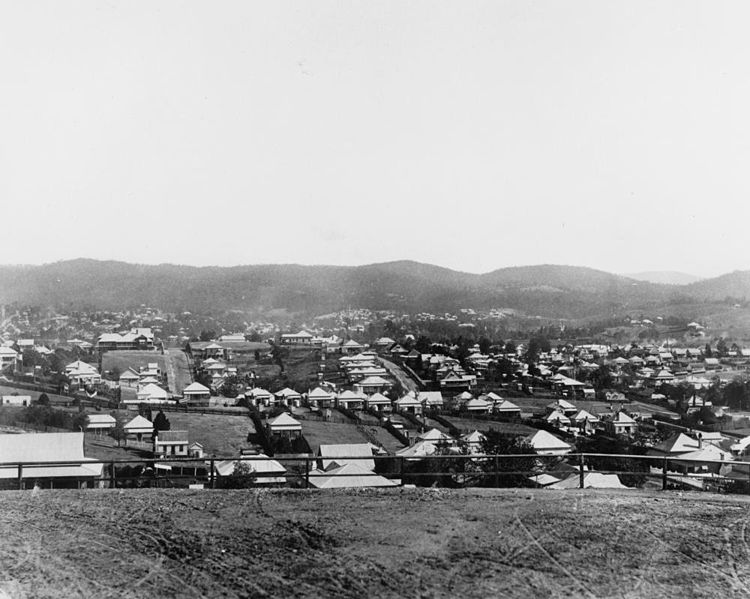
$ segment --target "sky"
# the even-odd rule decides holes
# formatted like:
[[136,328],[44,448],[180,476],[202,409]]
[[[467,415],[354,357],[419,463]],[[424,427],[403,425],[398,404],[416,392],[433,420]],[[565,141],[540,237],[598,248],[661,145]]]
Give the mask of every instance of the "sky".
[[475,273],[523,264],[573,264],[615,272],[675,270],[706,276],[750,267],[745,241],[750,225],[750,3],[622,0],[474,1],[264,1],[0,1],[0,262],[34,264],[84,257],[154,264],[228,265],[265,263],[354,264],[411,259]]

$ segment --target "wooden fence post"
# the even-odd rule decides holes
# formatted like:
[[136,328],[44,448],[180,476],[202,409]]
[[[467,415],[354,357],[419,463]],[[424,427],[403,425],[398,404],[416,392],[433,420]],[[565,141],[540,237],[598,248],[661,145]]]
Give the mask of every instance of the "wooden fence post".
[[663,461],[662,476],[662,488],[663,490],[667,490],[667,482],[668,484],[667,475],[667,456],[665,456]]
[[18,480],[18,488],[19,490],[23,490],[23,466],[22,464],[18,464],[17,478]]
[[583,490],[585,483],[584,478],[584,457],[583,453],[579,453],[579,488]]
[[309,458],[305,458],[305,489],[309,489],[310,484],[309,483],[309,479],[310,463]]
[[114,489],[116,485],[116,480],[115,465],[114,461],[111,461],[110,464],[111,471],[110,472],[110,488]]
[[499,457],[500,456],[496,455],[494,461],[494,485],[497,489],[498,488],[500,487],[500,483],[499,462]]
[[404,482],[403,483],[404,471],[404,458],[402,455],[400,458],[400,485],[403,486]]
[[215,476],[215,462],[214,458],[211,458],[210,463],[210,487],[211,489],[215,489],[215,483],[216,485]]

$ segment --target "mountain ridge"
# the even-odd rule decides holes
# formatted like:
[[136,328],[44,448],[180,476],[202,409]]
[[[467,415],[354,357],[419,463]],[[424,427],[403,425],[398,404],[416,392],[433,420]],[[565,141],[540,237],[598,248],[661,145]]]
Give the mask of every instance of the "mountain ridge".
[[401,260],[357,266],[274,264],[223,266],[158,265],[134,264],[121,261],[81,258],[40,265],[0,265],[0,302],[63,307],[90,307],[98,309],[125,309],[143,304],[169,311],[197,311],[240,310],[259,313],[277,309],[308,315],[328,313],[348,307],[407,312],[451,312],[461,308],[511,308],[550,318],[574,318],[598,315],[607,316],[633,310],[644,310],[696,301],[722,301],[727,297],[750,298],[750,271],[739,271],[685,285],[671,285],[647,282],[589,267],[547,264],[507,267],[480,274],[469,273],[431,264],[408,260]]

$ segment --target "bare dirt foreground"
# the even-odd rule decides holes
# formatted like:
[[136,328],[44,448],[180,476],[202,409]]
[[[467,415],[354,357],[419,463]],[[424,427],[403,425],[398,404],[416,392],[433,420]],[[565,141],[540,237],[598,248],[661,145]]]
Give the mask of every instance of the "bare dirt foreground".
[[395,489],[376,491],[184,491],[172,490],[4,492],[0,496],[0,588],[17,597],[440,597],[741,597],[750,596],[750,551],[746,537],[750,503],[742,498],[711,495],[633,492]]

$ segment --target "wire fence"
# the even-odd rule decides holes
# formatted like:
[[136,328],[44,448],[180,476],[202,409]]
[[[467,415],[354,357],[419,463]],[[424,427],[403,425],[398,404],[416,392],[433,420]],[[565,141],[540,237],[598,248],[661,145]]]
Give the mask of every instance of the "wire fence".
[[0,489],[55,488],[125,488],[129,487],[222,488],[254,487],[271,485],[298,488],[316,488],[389,486],[490,487],[498,488],[545,487],[554,489],[623,488],[670,489],[750,494],[750,462],[681,458],[677,456],[641,456],[614,454],[577,453],[564,455],[517,454],[497,455],[367,456],[336,456],[286,455],[269,458],[263,455],[221,456],[204,457],[186,456],[50,462],[0,461]]

